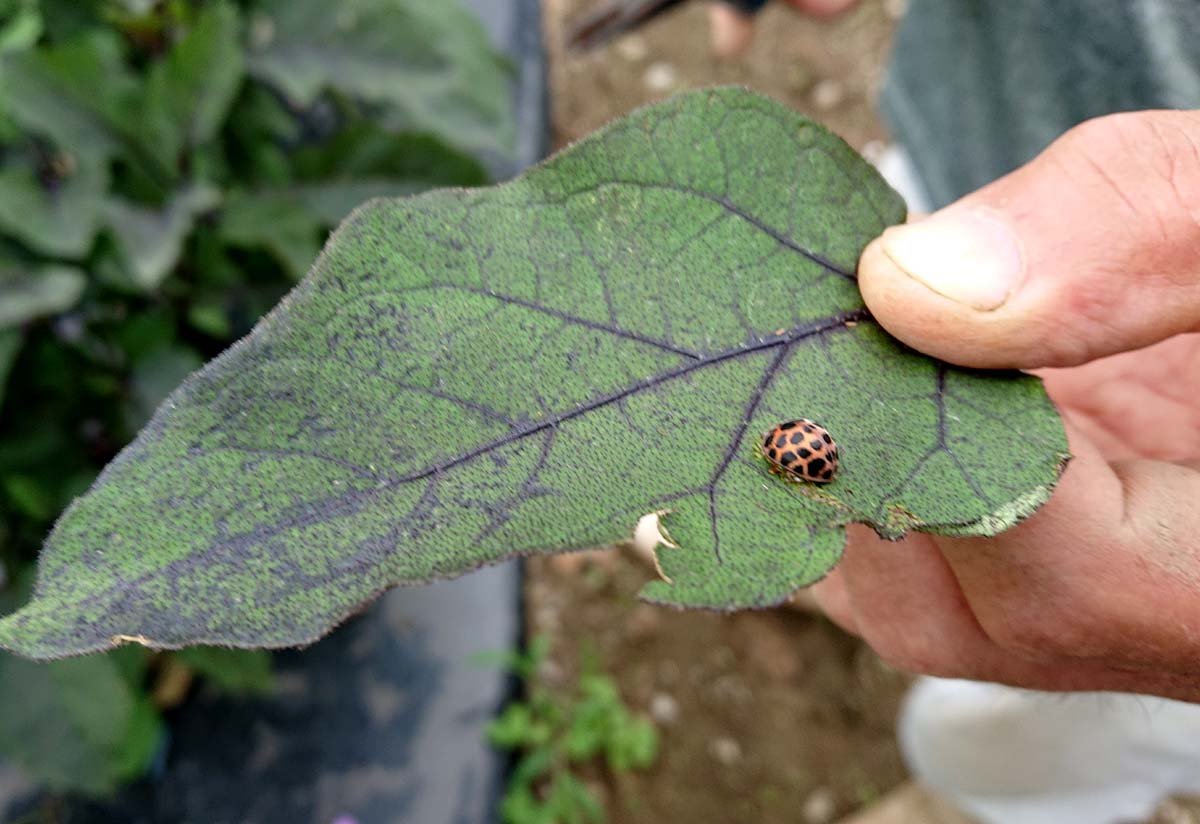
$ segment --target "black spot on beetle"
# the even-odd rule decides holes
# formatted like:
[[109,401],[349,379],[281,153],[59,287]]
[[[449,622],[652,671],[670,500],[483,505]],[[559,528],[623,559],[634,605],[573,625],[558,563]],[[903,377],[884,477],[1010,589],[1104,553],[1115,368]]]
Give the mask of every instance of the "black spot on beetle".
[[809,450],[801,447],[798,451],[799,456],[801,459],[805,459],[810,458],[812,454]]
[[775,460],[777,459],[778,455],[777,449],[771,448],[768,453],[770,459]]
[[827,444],[832,444],[832,439],[830,435],[826,431],[822,436],[823,441]]
[[821,476],[823,480],[828,480],[832,479],[833,475],[833,469],[827,469]]
[[779,460],[780,464],[786,467],[793,463],[797,458],[796,454],[792,451],[788,451],[783,453]]
[[796,445],[803,443],[805,437],[803,433],[798,432],[792,434],[790,438],[791,444]]
[[826,465],[825,459],[820,458],[816,458],[808,464],[806,472],[811,478],[819,478]]
[[790,421],[780,425],[778,428],[781,430],[789,430],[797,426],[798,421]]
[[813,426],[809,424],[805,424],[803,427],[803,431],[806,433],[811,433],[814,431]]
[[787,436],[781,433],[775,441],[775,446],[778,448],[783,448],[787,443]]
[[772,438],[771,432],[765,436],[763,443],[764,448],[768,448],[771,446]]
[[819,439],[815,438],[810,441],[810,447],[814,450],[821,450],[823,446],[823,442]]

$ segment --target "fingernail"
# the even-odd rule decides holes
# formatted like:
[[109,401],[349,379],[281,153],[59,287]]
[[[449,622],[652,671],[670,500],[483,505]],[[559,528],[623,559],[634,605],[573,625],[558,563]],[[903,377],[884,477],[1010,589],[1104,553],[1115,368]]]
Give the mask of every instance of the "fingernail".
[[935,214],[925,220],[889,229],[881,239],[883,251],[892,262],[907,274],[933,291],[949,299],[981,311],[992,311],[1002,306],[1014,291],[1022,275],[1023,262],[1015,235],[1002,221],[978,209],[956,207]]

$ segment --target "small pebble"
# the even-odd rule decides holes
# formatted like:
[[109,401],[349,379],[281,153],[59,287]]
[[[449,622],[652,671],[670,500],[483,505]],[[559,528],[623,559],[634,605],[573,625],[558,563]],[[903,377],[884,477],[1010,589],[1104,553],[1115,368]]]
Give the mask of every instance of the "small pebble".
[[802,815],[806,824],[828,824],[833,818],[836,811],[836,799],[833,792],[828,788],[822,787],[813,791],[804,802],[802,809]]
[[560,626],[559,612],[554,606],[544,605],[535,610],[535,622],[540,632],[551,632],[557,630]]
[[566,673],[561,665],[549,658],[545,658],[538,664],[537,671],[538,677],[545,683],[552,686],[562,684],[565,680]]
[[712,757],[725,766],[731,766],[742,759],[742,751],[740,745],[733,738],[721,737],[712,740],[708,748]]
[[829,79],[823,79],[815,85],[811,94],[812,103],[818,110],[829,111],[840,105],[845,100],[845,90],[841,83]]
[[648,67],[643,77],[644,84],[650,91],[661,93],[673,89],[678,83],[678,73],[674,66],[665,62],[656,62]]
[[675,698],[666,693],[658,692],[653,695],[650,702],[650,714],[655,721],[663,725],[673,725],[679,718],[679,705]]
[[647,58],[649,49],[644,39],[635,35],[627,35],[616,42],[615,49],[618,55],[624,59],[633,62],[639,62]]

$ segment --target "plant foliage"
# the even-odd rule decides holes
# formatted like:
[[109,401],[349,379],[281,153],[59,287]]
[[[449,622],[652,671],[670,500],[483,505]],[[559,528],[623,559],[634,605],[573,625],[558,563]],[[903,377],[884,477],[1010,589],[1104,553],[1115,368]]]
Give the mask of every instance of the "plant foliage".
[[[23,580],[51,523],[130,439],[174,386],[251,327],[311,265],[328,230],[364,198],[410,194],[437,185],[478,185],[486,174],[466,148],[500,155],[513,126],[506,105],[507,64],[490,49],[479,23],[454,2],[399,0],[331,4],[321,0],[260,1],[0,0],[0,561],[10,582]],[[0,749],[53,788],[102,793],[143,772],[160,743],[160,719],[144,688],[160,673],[187,667],[229,691],[262,690],[270,685],[267,654],[192,647],[169,668],[155,658],[132,670],[108,656],[43,666],[0,656]],[[364,60],[348,73],[344,61],[369,46],[389,51],[389,60]],[[16,584],[8,587],[9,609],[16,607]]]
[[[659,509],[676,547],[659,550],[662,577],[643,592],[655,602],[728,609],[771,605],[825,575],[841,555],[846,523],[865,522],[892,539],[913,528],[982,536],[1009,527],[1047,498],[1067,459],[1063,428],[1038,379],[1017,373],[979,373],[939,363],[897,344],[866,313],[853,275],[862,247],[905,214],[901,199],[841,139],[776,103],[740,89],[690,93],[628,116],[511,182],[489,189],[437,191],[407,199],[373,201],[341,225],[310,275],[252,334],[181,385],[138,437],[61,519],[47,542],[32,603],[0,622],[0,643],[30,656],[51,657],[106,648],[125,637],[167,648],[203,641],[250,647],[308,643],[386,587],[458,574],[514,555],[607,545],[626,539],[641,515]],[[801,415],[823,423],[842,447],[837,481],[820,488],[784,483],[754,454],[763,431]]]
[[602,824],[606,819],[602,804],[582,778],[581,771],[603,769],[613,774],[651,768],[658,756],[659,736],[651,721],[633,714],[620,696],[613,679],[596,671],[585,671],[565,695],[553,693],[537,682],[536,671],[548,652],[548,641],[540,637],[533,639],[528,650],[511,661],[511,670],[525,682],[526,699],[510,704],[488,727],[488,738],[495,747],[517,753],[518,757],[499,809],[505,824]]

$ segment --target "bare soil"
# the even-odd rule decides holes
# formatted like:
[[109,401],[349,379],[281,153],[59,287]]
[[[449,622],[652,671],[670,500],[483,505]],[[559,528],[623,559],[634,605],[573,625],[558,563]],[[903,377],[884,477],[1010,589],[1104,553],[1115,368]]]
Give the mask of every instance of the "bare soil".
[[562,45],[569,22],[600,0],[544,0],[548,45],[551,58],[551,101],[557,147],[578,139],[612,119],[642,105],[689,88],[733,84],[751,87],[823,122],[858,149],[885,135],[873,109],[895,20],[904,5],[894,0],[864,0],[852,11],[832,21],[814,22],[775,2],[759,15],[755,42],[745,57],[727,61],[715,60],[708,49],[707,3],[690,2],[599,50],[581,55],[566,52]]
[[551,656],[538,677],[550,688],[568,687],[585,663],[615,676],[626,702],[655,720],[663,743],[657,764],[647,773],[602,776],[597,787],[606,798],[612,824],[643,822],[685,822],[696,824],[828,822],[875,799],[906,777],[893,738],[894,718],[908,678],[883,666],[872,652],[822,618],[792,609],[723,614],[672,610],[640,603],[634,592],[654,573],[650,567],[615,551],[532,561],[527,588],[529,629],[552,638]]

